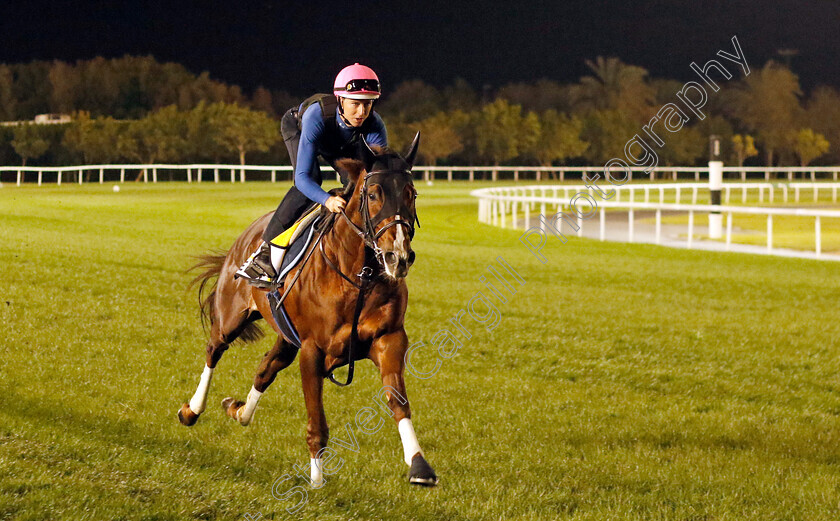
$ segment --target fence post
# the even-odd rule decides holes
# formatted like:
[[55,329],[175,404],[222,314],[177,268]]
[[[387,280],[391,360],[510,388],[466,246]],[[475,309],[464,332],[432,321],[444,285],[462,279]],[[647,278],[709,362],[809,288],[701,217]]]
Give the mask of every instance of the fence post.
[[661,208],[656,210],[655,233],[655,242],[657,245],[661,244]]
[[772,222],[772,214],[768,213],[767,218],[767,250],[770,251],[772,250],[772,243],[773,245],[772,236],[773,225]]
[[42,184],[42,174],[43,172],[40,168],[38,171],[38,186],[41,186]]
[[157,175],[157,169],[156,167],[152,169],[153,179],[153,183],[157,183],[158,180]]
[[187,168],[187,182],[190,183],[192,182],[192,170],[191,168]]
[[694,211],[690,209],[689,214],[688,229],[687,248],[691,249],[693,237],[694,221]]
[[120,183],[124,183],[125,181],[125,169],[123,166],[120,171]]
[[726,239],[726,251],[730,251],[731,247],[732,223],[733,216],[732,212],[727,212]]
[[815,249],[816,257],[820,257],[821,253],[821,231],[820,216],[818,215],[815,219]]
[[474,169],[470,168],[469,171],[469,181],[474,181]]
[[599,210],[599,241],[605,241],[605,209],[602,205]]

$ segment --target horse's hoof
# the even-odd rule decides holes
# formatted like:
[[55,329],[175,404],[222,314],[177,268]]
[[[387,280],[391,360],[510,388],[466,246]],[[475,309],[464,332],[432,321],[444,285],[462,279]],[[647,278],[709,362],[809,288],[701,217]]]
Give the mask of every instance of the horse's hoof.
[[184,403],[179,411],[177,415],[180,423],[186,426],[193,426],[197,421],[199,414],[194,413],[190,408],[188,403]]
[[225,411],[228,416],[239,421],[239,419],[237,416],[237,411],[240,407],[244,405],[244,402],[235,400],[233,397],[227,397],[222,400],[222,407]]
[[438,478],[433,469],[426,461],[420,453],[417,453],[412,459],[412,463],[410,469],[409,479],[410,483],[430,487],[435,486],[438,482]]

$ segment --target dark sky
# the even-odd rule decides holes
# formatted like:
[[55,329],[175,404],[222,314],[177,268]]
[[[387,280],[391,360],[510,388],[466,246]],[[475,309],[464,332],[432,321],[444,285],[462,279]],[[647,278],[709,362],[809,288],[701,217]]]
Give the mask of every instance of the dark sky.
[[620,57],[623,61],[647,68],[654,76],[689,79],[691,60],[703,64],[722,49],[732,52],[731,37],[737,35],[750,67],[758,67],[784,47],[800,51],[791,62],[806,89],[821,83],[840,87],[840,0],[656,0],[646,1],[560,0],[553,2],[486,1],[480,2],[340,2],[216,0],[158,2],[3,0],[0,9],[0,61],[9,63],[42,59],[78,60],[97,56],[116,57],[125,54],[150,54],[162,61],[178,61],[194,72],[209,71],[212,77],[250,89],[260,84],[301,95],[326,89],[341,66],[357,61],[377,69],[385,90],[406,79],[419,78],[441,87],[460,75],[476,87],[545,78],[572,82],[587,73],[583,60],[599,55]]

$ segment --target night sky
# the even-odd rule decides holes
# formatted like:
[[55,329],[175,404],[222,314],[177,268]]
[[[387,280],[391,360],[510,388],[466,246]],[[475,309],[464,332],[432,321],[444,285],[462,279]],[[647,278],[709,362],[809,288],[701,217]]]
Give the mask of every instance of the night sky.
[[840,85],[840,2],[836,0],[732,0],[590,1],[522,2],[372,2],[186,1],[156,2],[106,1],[69,2],[35,0],[27,2],[5,0],[0,7],[0,61],[10,63],[40,59],[73,61],[97,56],[152,55],[161,61],[177,61],[196,73],[207,70],[213,78],[242,86],[247,92],[259,85],[303,95],[328,88],[340,67],[357,60],[376,69],[386,90],[404,80],[419,78],[440,87],[460,76],[476,87],[547,78],[569,83],[588,73],[583,61],[599,55],[620,57],[625,62],[647,68],[655,76],[683,80],[691,78],[690,62],[706,63],[720,48],[732,52],[731,37],[737,35],[750,67],[760,67],[780,49],[798,49],[791,63],[807,90],[818,84]]

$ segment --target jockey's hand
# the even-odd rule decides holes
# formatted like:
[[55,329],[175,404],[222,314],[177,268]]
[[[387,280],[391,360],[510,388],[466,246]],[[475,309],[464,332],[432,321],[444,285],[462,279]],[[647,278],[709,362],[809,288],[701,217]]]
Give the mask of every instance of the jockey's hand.
[[342,198],[336,196],[332,196],[326,201],[325,205],[330,212],[335,213],[339,213],[344,207],[346,203]]

